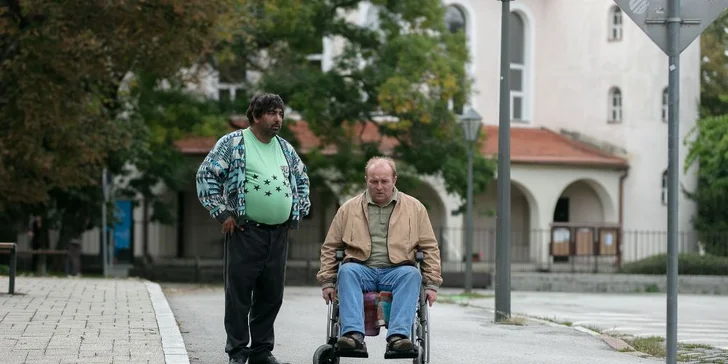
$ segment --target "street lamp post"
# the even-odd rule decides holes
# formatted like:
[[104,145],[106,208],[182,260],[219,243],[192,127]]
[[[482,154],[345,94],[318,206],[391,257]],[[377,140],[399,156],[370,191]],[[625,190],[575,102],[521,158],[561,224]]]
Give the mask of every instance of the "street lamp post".
[[467,189],[466,231],[466,264],[465,287],[465,292],[471,292],[473,284],[472,279],[473,232],[473,159],[474,147],[478,138],[481,127],[482,118],[474,109],[470,108],[460,117],[464,138],[467,144],[468,152],[468,166]]

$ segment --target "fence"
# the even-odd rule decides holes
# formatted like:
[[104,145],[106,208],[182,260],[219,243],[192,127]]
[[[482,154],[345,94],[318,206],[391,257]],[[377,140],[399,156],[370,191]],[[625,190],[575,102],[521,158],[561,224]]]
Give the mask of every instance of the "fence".
[[[555,243],[559,238],[558,230],[537,229],[525,231],[512,231],[510,240],[511,266],[513,271],[526,271],[603,272],[614,271],[624,264],[667,252],[667,231],[627,230],[620,231],[618,227],[593,227],[586,225],[572,225],[571,250],[559,251]],[[461,272],[465,270],[465,228],[460,228],[438,227],[435,232],[439,241],[444,271]],[[321,245],[325,236],[319,229],[302,228],[291,232],[291,240],[289,260],[308,265],[318,265]],[[495,268],[496,248],[496,230],[492,228],[475,228],[473,236],[473,271],[478,272],[493,272]],[[710,241],[715,248],[728,252],[728,233],[699,234],[695,231],[679,231],[678,236],[678,253],[703,253],[700,242]],[[592,232],[583,229],[588,227]]]

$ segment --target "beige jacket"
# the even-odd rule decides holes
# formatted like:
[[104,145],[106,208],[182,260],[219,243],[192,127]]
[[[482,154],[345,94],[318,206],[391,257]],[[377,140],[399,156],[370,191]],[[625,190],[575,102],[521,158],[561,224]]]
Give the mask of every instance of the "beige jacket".
[[[425,207],[420,201],[400,191],[398,201],[395,205],[389,223],[387,243],[390,261],[395,264],[416,264],[415,255],[418,248],[424,252],[424,258],[421,267],[426,288],[436,290],[442,283],[440,253],[437,241]],[[371,242],[368,229],[368,216],[367,201],[364,192],[344,203],[339,209],[332,222],[328,233],[321,249],[321,267],[316,279],[325,287],[331,287],[335,285],[337,272],[336,249],[345,248],[345,261],[353,260],[362,262],[368,259],[371,252]]]

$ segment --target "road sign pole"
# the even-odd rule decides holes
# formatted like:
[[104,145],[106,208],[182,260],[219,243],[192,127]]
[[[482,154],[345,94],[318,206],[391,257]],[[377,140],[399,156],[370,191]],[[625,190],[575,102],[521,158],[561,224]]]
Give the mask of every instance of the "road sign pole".
[[668,82],[668,203],[667,220],[668,232],[667,243],[668,259],[667,263],[666,342],[666,364],[675,364],[677,357],[677,306],[678,297],[677,293],[678,259],[677,243],[678,235],[678,197],[679,177],[678,173],[679,159],[679,116],[680,86],[680,54],[679,45],[681,21],[681,0],[669,0],[668,7],[667,29],[668,35],[668,69],[669,73]]
[[510,0],[502,0],[501,49],[500,53],[501,61],[498,145],[497,192],[496,260],[495,311],[495,321],[499,322],[509,318],[511,314],[510,293],[510,221],[511,210],[510,199],[511,195],[510,188],[510,121],[511,117],[510,108],[510,87],[509,34]]
[[108,196],[107,173],[107,169],[105,166],[102,173],[102,188],[104,197],[102,205],[102,215],[101,232],[102,230],[101,243],[102,267],[104,277],[108,276],[107,237],[107,233],[106,229],[107,223],[107,208]]

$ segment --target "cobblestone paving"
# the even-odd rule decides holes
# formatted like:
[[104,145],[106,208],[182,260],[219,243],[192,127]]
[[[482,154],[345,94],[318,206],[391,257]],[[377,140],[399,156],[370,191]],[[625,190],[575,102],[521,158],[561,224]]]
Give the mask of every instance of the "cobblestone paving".
[[84,279],[17,277],[16,282],[16,295],[9,296],[7,276],[0,279],[0,308],[0,361],[4,364],[45,364],[98,363],[110,364],[135,363],[164,364],[165,360],[161,338],[152,302],[144,282],[139,280]]

